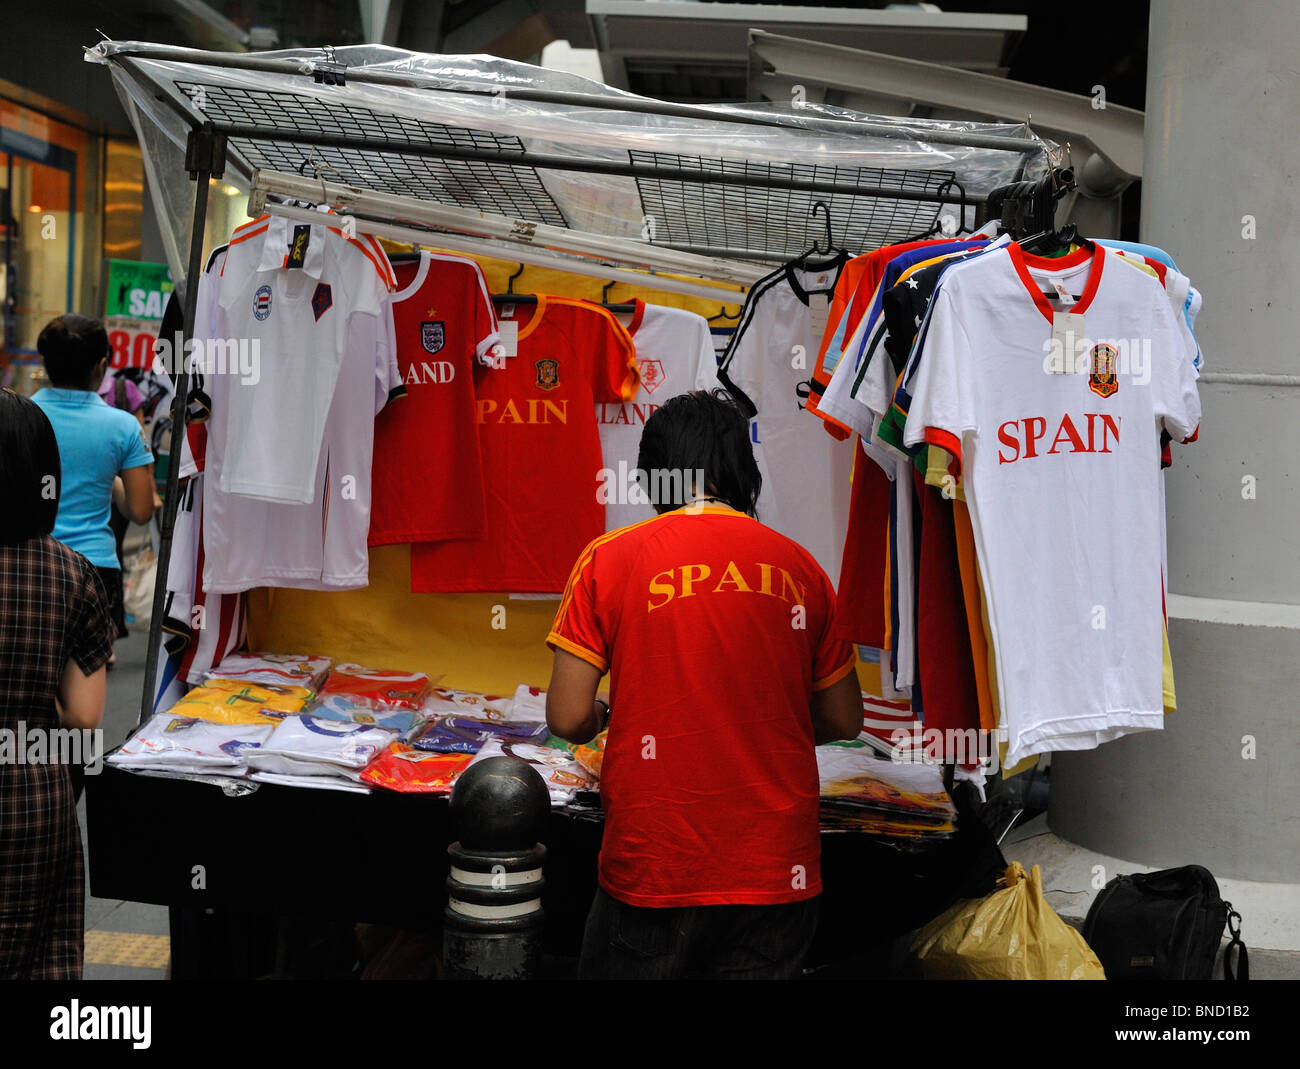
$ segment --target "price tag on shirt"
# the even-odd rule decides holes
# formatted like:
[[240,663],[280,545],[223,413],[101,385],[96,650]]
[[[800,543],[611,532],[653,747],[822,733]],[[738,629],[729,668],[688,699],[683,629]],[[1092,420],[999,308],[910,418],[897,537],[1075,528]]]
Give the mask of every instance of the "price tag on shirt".
[[813,343],[814,351],[810,356],[809,367],[812,363],[811,358],[819,351],[829,316],[830,295],[822,293],[811,293],[809,297],[810,325],[810,335]]
[[[518,321],[512,321],[498,320],[498,327],[503,355],[508,358],[517,356],[518,350]],[[506,306],[513,309],[513,306]]]
[[1075,297],[1069,293],[1064,284],[1062,279],[1061,278],[1051,279],[1049,283],[1055,292],[1055,298],[1063,308],[1068,308],[1073,306],[1076,302]]
[[1053,325],[1048,366],[1052,374],[1075,374],[1078,370],[1077,360],[1082,359],[1081,350],[1084,344],[1085,315],[1058,311],[1053,313]]

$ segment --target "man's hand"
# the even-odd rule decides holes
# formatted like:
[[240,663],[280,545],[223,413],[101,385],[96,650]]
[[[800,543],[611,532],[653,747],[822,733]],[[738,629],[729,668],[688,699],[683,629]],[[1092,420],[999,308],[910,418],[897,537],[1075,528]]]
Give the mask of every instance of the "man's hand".
[[552,678],[547,691],[546,714],[548,727],[552,734],[573,743],[584,743],[589,741],[604,727],[601,707],[596,704],[596,694],[602,675],[600,670],[586,661],[564,650],[556,649]]

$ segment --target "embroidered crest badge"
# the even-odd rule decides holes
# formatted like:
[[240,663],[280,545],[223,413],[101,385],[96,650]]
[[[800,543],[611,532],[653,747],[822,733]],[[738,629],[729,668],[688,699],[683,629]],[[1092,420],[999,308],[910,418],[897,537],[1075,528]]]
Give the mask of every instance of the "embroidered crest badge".
[[1093,347],[1090,353],[1090,365],[1089,388],[1100,397],[1107,398],[1116,393],[1118,388],[1117,370],[1116,366],[1118,353],[1114,346],[1107,344],[1098,344]]
[[667,378],[661,361],[657,359],[646,359],[639,361],[641,376],[640,380],[641,384],[648,392],[653,393]]
[[421,322],[421,343],[424,350],[432,355],[441,351],[445,344],[445,327],[443,321]]
[[535,362],[536,374],[536,385],[543,390],[551,390],[559,386],[558,369],[558,362],[553,359],[543,359]]

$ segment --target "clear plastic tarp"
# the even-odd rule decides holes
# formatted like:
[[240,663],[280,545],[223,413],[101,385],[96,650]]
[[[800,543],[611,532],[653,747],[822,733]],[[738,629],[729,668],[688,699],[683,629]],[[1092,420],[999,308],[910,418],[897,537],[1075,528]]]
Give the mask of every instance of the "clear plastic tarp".
[[636,96],[578,76],[488,56],[438,56],[371,45],[240,54],[207,52],[131,42],[104,41],[86,54],[89,61],[108,64],[149,161],[148,172],[174,273],[182,276],[194,193],[182,165],[188,130],[209,121],[229,136],[229,181],[246,186],[256,168],[328,177],[333,181],[499,215],[743,259],[774,261],[798,254],[824,234],[824,224],[810,213],[816,201],[828,205],[834,241],[852,252],[972,224],[972,201],[1000,184],[1043,174],[1057,148],[1020,123],[966,123],[880,117],[822,105],[677,105]]

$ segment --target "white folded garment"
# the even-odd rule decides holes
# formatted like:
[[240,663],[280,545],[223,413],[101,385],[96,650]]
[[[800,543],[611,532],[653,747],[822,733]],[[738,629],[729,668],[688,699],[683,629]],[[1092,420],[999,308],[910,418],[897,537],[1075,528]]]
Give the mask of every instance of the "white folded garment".
[[349,771],[357,773],[387,748],[397,736],[396,732],[376,726],[314,717],[308,714],[294,714],[275,725],[270,737],[255,753],[247,757],[250,768],[286,774],[311,775],[337,775]]
[[538,688],[521,685],[517,688],[513,701],[513,707],[510,713],[510,720],[545,723],[546,719],[545,703],[546,699],[545,691]]
[[372,793],[370,788],[347,780],[331,776],[295,776],[263,771],[255,771],[248,777],[252,780],[258,782],[315,789],[335,790],[353,793]]
[[420,716],[426,719],[447,715],[462,716],[490,720],[504,720],[513,719],[512,709],[513,698],[442,688],[434,688],[421,707]]
[[299,686],[315,690],[323,683],[332,663],[329,658],[294,654],[259,653],[255,654],[230,654],[206,674],[205,678],[224,678],[256,683]]
[[154,715],[125,742],[118,752],[107,758],[108,763],[124,768],[147,767],[241,775],[246,771],[248,754],[255,751],[270,738],[274,724],[224,724],[163,713]]

